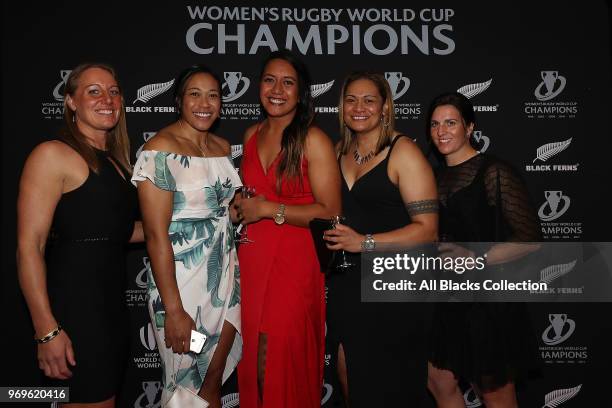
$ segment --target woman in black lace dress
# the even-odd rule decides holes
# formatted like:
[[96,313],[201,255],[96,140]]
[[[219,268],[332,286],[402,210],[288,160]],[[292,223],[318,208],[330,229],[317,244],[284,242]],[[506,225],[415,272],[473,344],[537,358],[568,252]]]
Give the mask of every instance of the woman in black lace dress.
[[[464,247],[448,242],[442,242],[439,247],[442,253],[451,257],[484,255],[490,272],[494,267],[523,257],[539,246],[525,243],[538,241],[540,237],[537,219],[524,184],[515,171],[505,163],[489,155],[481,154],[471,145],[470,140],[475,124],[474,109],[469,99],[458,93],[448,93],[436,97],[430,105],[428,120],[432,142],[444,158],[445,166],[436,174],[440,203],[440,221],[439,232],[442,241],[467,242],[497,242],[478,254]],[[470,382],[487,407],[517,407],[515,384],[530,368],[536,345],[530,330],[524,304],[512,303],[441,303],[435,308],[428,385],[439,407],[464,407],[463,397],[457,383],[458,378]]]

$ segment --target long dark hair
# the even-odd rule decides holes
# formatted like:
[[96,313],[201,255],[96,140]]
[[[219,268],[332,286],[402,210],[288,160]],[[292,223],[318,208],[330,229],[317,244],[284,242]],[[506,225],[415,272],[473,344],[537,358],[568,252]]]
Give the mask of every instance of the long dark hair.
[[[68,95],[73,96],[78,86],[81,75],[87,70],[93,68],[98,68],[109,72],[118,83],[116,72],[112,66],[102,63],[82,63],[73,69],[67,79],[64,92],[64,114],[65,126],[60,135],[63,141],[69,145],[79,153],[87,163],[89,168],[97,174],[99,171],[99,162],[93,147],[87,142],[87,138],[80,131],[76,123],[75,113],[69,107],[66,100]],[[130,150],[130,144],[127,131],[125,107],[122,94],[121,103],[121,110],[118,121],[115,127],[109,131],[106,140],[106,147],[111,157],[119,163],[126,171],[131,172],[131,168],[129,156]]]
[[260,74],[260,81],[263,76],[266,67],[272,60],[277,59],[283,60],[289,63],[295,70],[297,74],[298,94],[298,101],[294,116],[289,124],[283,131],[281,142],[281,158],[277,170],[277,188],[279,191],[283,177],[288,180],[297,179],[302,183],[301,169],[306,137],[310,126],[312,125],[314,117],[314,106],[311,91],[311,79],[305,64],[300,60],[290,50],[284,49],[272,52],[263,62]]

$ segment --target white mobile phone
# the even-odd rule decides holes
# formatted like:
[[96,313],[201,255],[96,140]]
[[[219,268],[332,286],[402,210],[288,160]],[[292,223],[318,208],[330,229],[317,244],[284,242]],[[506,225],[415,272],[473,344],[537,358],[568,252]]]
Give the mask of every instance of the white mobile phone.
[[190,351],[191,351],[197,354],[201,352],[206,340],[207,336],[197,331],[192,330],[191,333],[190,347]]

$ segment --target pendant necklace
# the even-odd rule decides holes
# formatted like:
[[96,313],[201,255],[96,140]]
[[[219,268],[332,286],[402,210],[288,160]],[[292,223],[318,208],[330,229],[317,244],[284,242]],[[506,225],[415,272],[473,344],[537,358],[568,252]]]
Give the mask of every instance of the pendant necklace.
[[353,156],[354,160],[355,161],[357,165],[361,165],[368,162],[368,161],[372,159],[375,155],[373,150],[370,150],[366,155],[362,156],[359,152],[357,148],[355,148]]

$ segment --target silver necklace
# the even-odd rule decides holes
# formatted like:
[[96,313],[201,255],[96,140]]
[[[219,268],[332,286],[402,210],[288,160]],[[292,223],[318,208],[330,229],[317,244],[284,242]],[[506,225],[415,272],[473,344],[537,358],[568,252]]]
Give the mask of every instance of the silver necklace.
[[368,162],[368,161],[372,159],[375,155],[373,150],[370,150],[366,155],[362,156],[359,152],[357,148],[355,148],[353,155],[354,161],[355,161],[357,165],[361,165]]

